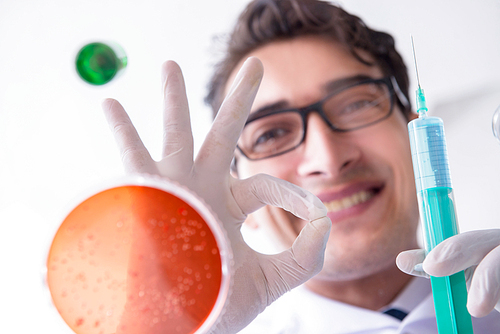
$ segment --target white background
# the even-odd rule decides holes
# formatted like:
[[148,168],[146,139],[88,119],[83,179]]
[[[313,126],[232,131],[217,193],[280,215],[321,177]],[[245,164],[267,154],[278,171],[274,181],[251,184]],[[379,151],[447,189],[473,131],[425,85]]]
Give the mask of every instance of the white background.
[[[49,244],[64,212],[78,195],[95,185],[123,174],[118,154],[99,105],[105,97],[116,97],[126,108],[153,156],[158,159],[161,140],[161,98],[160,67],[163,60],[174,59],[182,66],[186,81],[197,150],[210,126],[210,110],[202,103],[211,66],[218,58],[222,44],[213,38],[228,31],[248,0],[165,0],[161,1],[101,0],[72,1],[64,0],[0,0],[0,266],[0,333],[70,333],[54,311],[43,283],[43,266]],[[425,89],[431,114],[443,117],[447,134],[451,168],[459,217],[462,231],[500,226],[498,212],[500,177],[500,146],[491,133],[491,116],[500,102],[500,2],[496,0],[397,1],[345,0],[340,3],[375,28],[387,31],[395,36],[397,47],[406,60],[412,82],[412,92],[415,88],[413,61],[411,57],[410,34],[415,38],[421,83]],[[74,58],[79,48],[91,41],[113,41],[123,45],[130,63],[122,75],[103,87],[90,86],[79,79],[74,69]]]

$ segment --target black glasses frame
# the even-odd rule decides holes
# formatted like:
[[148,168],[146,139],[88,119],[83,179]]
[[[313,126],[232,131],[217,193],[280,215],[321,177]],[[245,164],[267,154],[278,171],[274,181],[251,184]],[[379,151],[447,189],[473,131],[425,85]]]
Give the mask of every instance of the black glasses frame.
[[[394,96],[396,95],[403,106],[406,107],[409,103],[400,90],[394,77],[392,76],[378,79],[368,79],[359,81],[341,88],[332,92],[319,101],[307,106],[300,108],[295,108],[276,110],[261,114],[250,115],[250,116],[245,124],[245,126],[252,122],[265,117],[287,112],[294,112],[299,114],[302,118],[303,130],[303,135],[298,144],[284,151],[268,156],[260,158],[249,158],[237,144],[237,148],[243,156],[252,161],[261,160],[278,156],[289,152],[295,149],[303,143],[306,137],[307,125],[307,118],[310,113],[317,112],[332,131],[339,132],[345,132],[352,131],[373,125],[386,119],[391,115],[394,108],[395,101]],[[381,83],[386,85],[388,89],[390,101],[390,107],[388,113],[383,117],[372,122],[352,128],[345,129],[339,128],[332,124],[324,112],[323,105],[327,100],[347,89],[370,83]]]

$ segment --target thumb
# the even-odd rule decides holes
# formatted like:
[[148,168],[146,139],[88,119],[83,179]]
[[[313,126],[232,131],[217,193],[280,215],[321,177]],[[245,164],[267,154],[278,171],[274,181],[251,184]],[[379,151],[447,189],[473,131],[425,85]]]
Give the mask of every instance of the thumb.
[[269,255],[259,254],[259,262],[268,284],[268,305],[285,293],[305,282],[321,271],[324,261],[324,254],[331,226],[331,220],[327,217],[323,217],[310,222],[304,227],[291,248],[279,254],[273,255]]
[[425,258],[425,250],[421,249],[413,249],[415,250],[410,250],[402,252],[397,256],[396,260],[396,264],[401,271],[410,275],[425,277],[429,278],[429,276],[423,269],[422,264]]
[[331,222],[328,217],[323,217],[318,219],[311,221],[304,227],[292,246],[291,251],[294,255],[297,265],[307,270],[310,275],[307,279],[308,279],[321,271],[323,265],[325,248],[330,234]]

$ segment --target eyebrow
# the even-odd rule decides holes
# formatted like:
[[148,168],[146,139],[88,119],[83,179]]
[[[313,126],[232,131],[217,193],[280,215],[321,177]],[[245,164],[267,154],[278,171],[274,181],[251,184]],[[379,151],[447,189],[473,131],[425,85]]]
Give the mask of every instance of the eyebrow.
[[266,105],[252,112],[251,113],[248,118],[247,123],[253,119],[262,117],[272,113],[275,111],[279,110],[283,110],[289,108],[289,104],[286,100],[281,100],[274,103]]
[[356,76],[344,78],[326,83],[323,87],[327,94],[335,93],[336,91],[341,90],[342,90],[358,83],[368,80],[372,80],[375,79],[371,77],[366,75],[356,75]]
[[[363,81],[368,80],[375,79],[371,77],[366,75],[358,75],[328,82],[324,86],[323,84],[323,89],[327,95],[335,93],[335,92],[343,89]],[[257,118],[264,116],[278,110],[283,110],[287,108],[293,109],[286,100],[279,100],[279,101],[269,104],[257,109],[250,114],[248,121]]]

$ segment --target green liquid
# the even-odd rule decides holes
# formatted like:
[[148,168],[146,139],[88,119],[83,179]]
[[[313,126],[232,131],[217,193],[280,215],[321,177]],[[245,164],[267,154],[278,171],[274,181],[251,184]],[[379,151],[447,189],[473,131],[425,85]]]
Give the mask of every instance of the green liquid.
[[91,43],[84,46],[79,52],[76,59],[76,68],[78,73],[82,79],[91,84],[98,85],[102,85],[112,80],[119,71],[127,65],[127,60],[126,55],[120,58],[112,47],[102,43]]
[[[462,271],[451,276],[441,277],[431,277],[431,283],[438,329],[439,334],[468,334],[473,332],[471,317],[466,307],[467,301],[467,292],[464,272]],[[458,233],[455,209],[453,199],[452,189],[447,187],[437,187],[435,188],[427,189],[420,192],[419,197],[420,210],[422,217],[426,251],[428,252],[441,242],[446,239]]]

